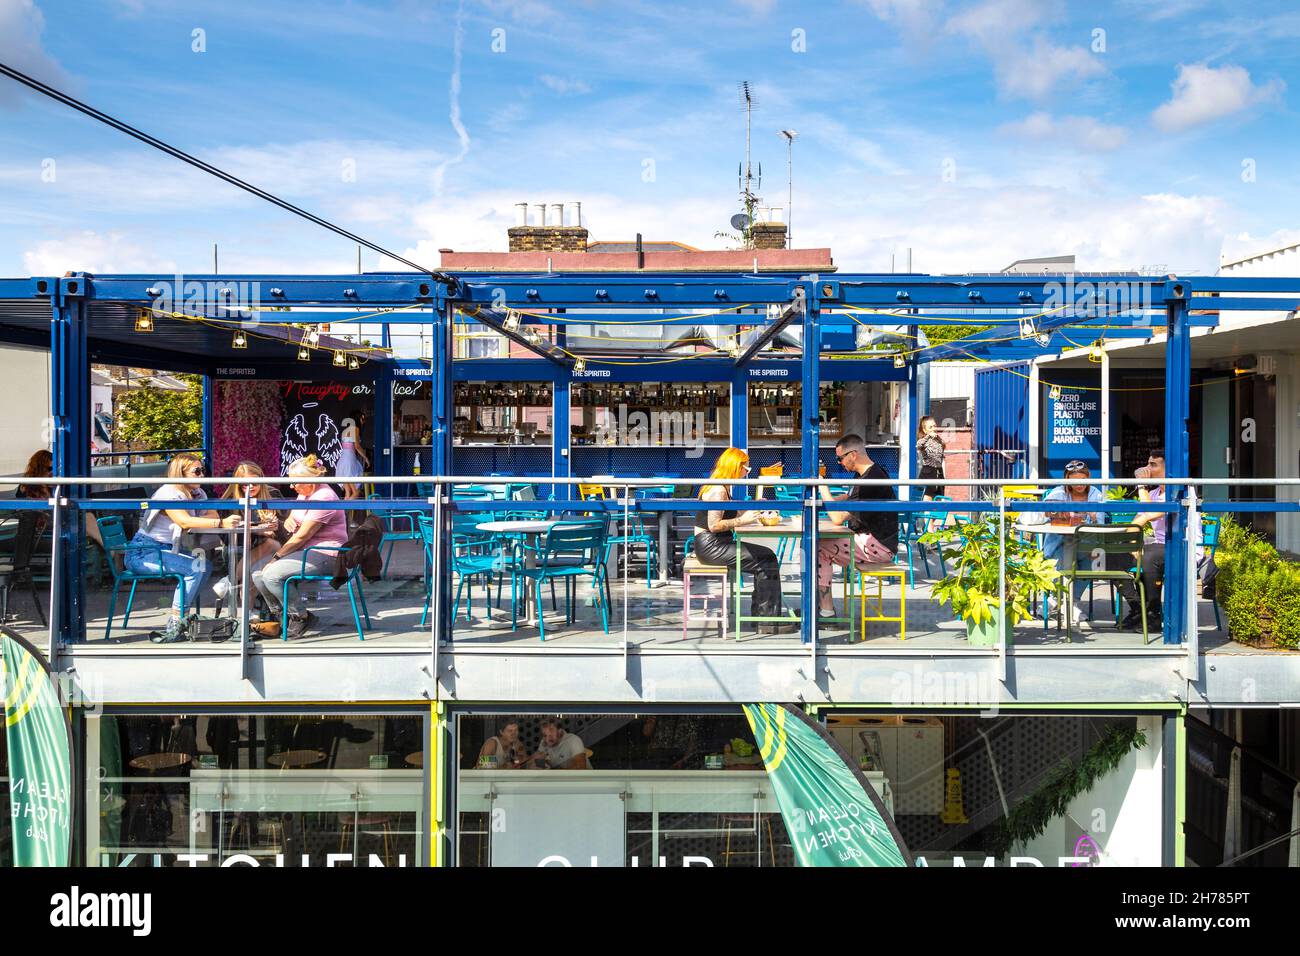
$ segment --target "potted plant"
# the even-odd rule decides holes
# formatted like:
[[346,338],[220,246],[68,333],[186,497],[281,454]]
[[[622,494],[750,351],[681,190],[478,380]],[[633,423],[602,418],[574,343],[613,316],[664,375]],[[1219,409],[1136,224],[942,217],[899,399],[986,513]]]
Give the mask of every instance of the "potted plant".
[[[1009,533],[1000,544],[1005,548],[1005,590],[1008,612],[1004,614],[999,585],[999,537],[997,516],[981,515],[976,520],[926,533],[920,541],[938,546],[954,570],[935,585],[932,593],[941,605],[950,604],[955,614],[966,622],[968,642],[974,646],[994,646],[1009,638],[1010,628],[1033,615],[1029,607],[1035,597],[1055,590],[1060,575],[1055,560],[1045,558],[1039,548]],[[1015,517],[1009,512],[1006,517],[1006,529],[1010,532]]]

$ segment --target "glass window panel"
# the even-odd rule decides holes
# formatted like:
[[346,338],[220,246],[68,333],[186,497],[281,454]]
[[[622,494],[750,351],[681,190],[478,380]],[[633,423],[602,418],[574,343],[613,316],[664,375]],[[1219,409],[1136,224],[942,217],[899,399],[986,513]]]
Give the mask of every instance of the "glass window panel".
[[425,718],[402,715],[122,715],[87,719],[87,753],[97,755],[98,772],[87,785],[87,863],[106,866],[249,865],[285,866],[422,865],[427,797],[423,767]]

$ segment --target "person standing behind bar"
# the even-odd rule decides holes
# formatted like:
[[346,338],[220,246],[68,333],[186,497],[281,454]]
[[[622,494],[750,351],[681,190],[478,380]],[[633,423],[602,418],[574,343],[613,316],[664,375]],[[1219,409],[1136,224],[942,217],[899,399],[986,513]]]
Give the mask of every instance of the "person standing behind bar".
[[[704,565],[727,567],[736,564],[738,549],[740,554],[740,570],[754,574],[754,587],[750,613],[756,617],[774,618],[783,616],[779,561],[770,548],[736,540],[735,529],[758,521],[757,511],[709,510],[696,513],[693,548],[695,556]],[[729,447],[718,458],[710,477],[723,482],[747,477],[750,471],[749,456],[745,451]],[[724,483],[704,486],[700,493],[700,499],[712,502],[725,502],[731,499],[729,486]],[[756,627],[759,633],[775,634],[795,631],[799,626],[793,622],[761,622]],[[756,489],[756,500],[762,498],[762,487]]]
[[[944,479],[944,469],[945,443],[939,435],[935,417],[927,415],[920,420],[916,444],[917,456],[920,468],[918,477],[922,479]],[[944,493],[944,485],[934,484],[923,487],[923,500],[930,500]]]

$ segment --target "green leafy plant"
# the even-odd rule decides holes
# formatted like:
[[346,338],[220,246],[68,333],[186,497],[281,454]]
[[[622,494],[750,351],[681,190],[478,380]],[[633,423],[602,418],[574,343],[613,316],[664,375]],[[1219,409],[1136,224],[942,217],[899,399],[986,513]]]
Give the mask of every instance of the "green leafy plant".
[[1243,643],[1260,643],[1289,648],[1300,648],[1300,565],[1284,560],[1275,548],[1260,536],[1225,515],[1222,521],[1216,559],[1219,571],[1216,581],[1216,597],[1225,614],[1231,639]]
[[1043,833],[1051,821],[1066,814],[1074,798],[1091,790],[1097,781],[1114,771],[1129,752],[1147,745],[1145,734],[1138,727],[1112,727],[1084,755],[1078,765],[1065,761],[1043,786],[1023,800],[1002,820],[990,829],[988,840],[989,853],[1002,856],[1015,845],[1025,843]]
[[[953,572],[934,585],[932,593],[940,605],[950,604],[954,613],[960,618],[978,626],[992,621],[1001,603],[999,588],[999,545],[998,522],[994,516],[983,515],[973,521],[929,532],[921,536],[920,542],[940,548],[945,559],[952,563]],[[1060,575],[1054,559],[1046,559],[1039,548],[1010,534],[1015,515],[1008,513],[1006,520],[1008,535],[1000,541],[1006,552],[1005,567],[1005,588],[1010,623],[1014,625],[1032,616],[1030,605],[1035,597],[1054,590]]]
[[202,442],[202,378],[196,375],[180,375],[186,386],[184,390],[161,389],[151,386],[133,389],[118,398],[116,405],[117,419],[115,431],[117,438],[148,449],[198,448]]

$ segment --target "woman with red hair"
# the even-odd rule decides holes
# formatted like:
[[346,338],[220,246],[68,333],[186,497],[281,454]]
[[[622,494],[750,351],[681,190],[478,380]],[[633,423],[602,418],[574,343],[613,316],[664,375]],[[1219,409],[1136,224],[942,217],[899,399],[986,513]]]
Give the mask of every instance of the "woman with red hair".
[[[740,569],[755,576],[751,610],[752,616],[773,618],[785,616],[782,601],[779,563],[774,552],[769,548],[736,540],[734,529],[758,522],[758,511],[709,510],[698,512],[695,520],[694,553],[700,563],[711,566],[732,566],[736,564],[738,549],[740,554]],[[731,501],[730,488],[725,482],[747,477],[750,471],[749,456],[745,451],[729,447],[718,458],[710,477],[721,482],[701,488],[700,499],[712,502]],[[782,633],[798,630],[798,622],[792,619],[788,622],[761,623],[756,626],[760,633]],[[755,498],[762,499],[762,488],[757,488]]]

